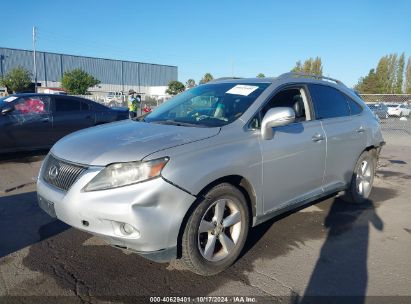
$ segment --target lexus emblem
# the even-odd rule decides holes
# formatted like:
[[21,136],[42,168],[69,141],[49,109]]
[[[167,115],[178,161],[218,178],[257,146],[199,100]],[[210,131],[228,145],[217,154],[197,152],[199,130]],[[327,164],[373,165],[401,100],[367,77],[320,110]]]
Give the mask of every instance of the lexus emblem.
[[52,179],[56,179],[59,174],[60,169],[59,168],[57,165],[53,165],[52,168],[51,166],[48,173],[50,178]]

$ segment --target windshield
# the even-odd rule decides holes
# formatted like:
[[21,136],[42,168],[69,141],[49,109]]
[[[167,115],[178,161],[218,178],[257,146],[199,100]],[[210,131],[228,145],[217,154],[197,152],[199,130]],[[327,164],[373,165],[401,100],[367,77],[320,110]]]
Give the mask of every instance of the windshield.
[[207,84],[196,87],[180,94],[165,103],[144,118],[144,121],[149,122],[187,126],[218,127],[226,125],[234,121],[244,113],[255,100],[269,85],[269,83],[252,83],[248,84],[230,83],[215,83],[213,84]]
[[0,107],[1,109],[7,107],[5,106],[10,106],[12,102],[18,99],[19,97],[11,95],[12,96],[0,97]]

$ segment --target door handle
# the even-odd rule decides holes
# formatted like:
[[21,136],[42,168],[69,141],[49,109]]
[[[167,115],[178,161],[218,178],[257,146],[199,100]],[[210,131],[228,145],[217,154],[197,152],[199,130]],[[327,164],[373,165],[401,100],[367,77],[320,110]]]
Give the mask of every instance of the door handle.
[[317,133],[312,136],[312,141],[317,142],[318,142],[325,139],[323,135],[319,133]]
[[365,130],[363,126],[360,126],[358,130],[357,128],[357,132],[359,133],[363,133]]

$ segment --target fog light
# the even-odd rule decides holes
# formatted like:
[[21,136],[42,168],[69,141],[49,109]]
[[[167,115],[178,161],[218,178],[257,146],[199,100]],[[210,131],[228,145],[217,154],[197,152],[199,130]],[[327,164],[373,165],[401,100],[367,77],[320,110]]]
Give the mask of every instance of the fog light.
[[122,223],[124,224],[121,224],[120,228],[122,233],[128,235],[132,234],[134,232],[134,228],[130,225],[126,223]]

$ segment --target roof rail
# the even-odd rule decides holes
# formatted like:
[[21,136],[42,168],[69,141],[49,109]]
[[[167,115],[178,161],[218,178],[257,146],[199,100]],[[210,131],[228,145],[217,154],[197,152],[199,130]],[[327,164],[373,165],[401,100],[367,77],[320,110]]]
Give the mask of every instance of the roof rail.
[[341,81],[333,78],[315,74],[311,74],[298,72],[287,72],[289,73],[284,73],[279,76],[278,79],[284,78],[295,77],[301,77],[314,78],[314,79],[330,81],[334,82],[339,85],[343,85],[345,86]]

